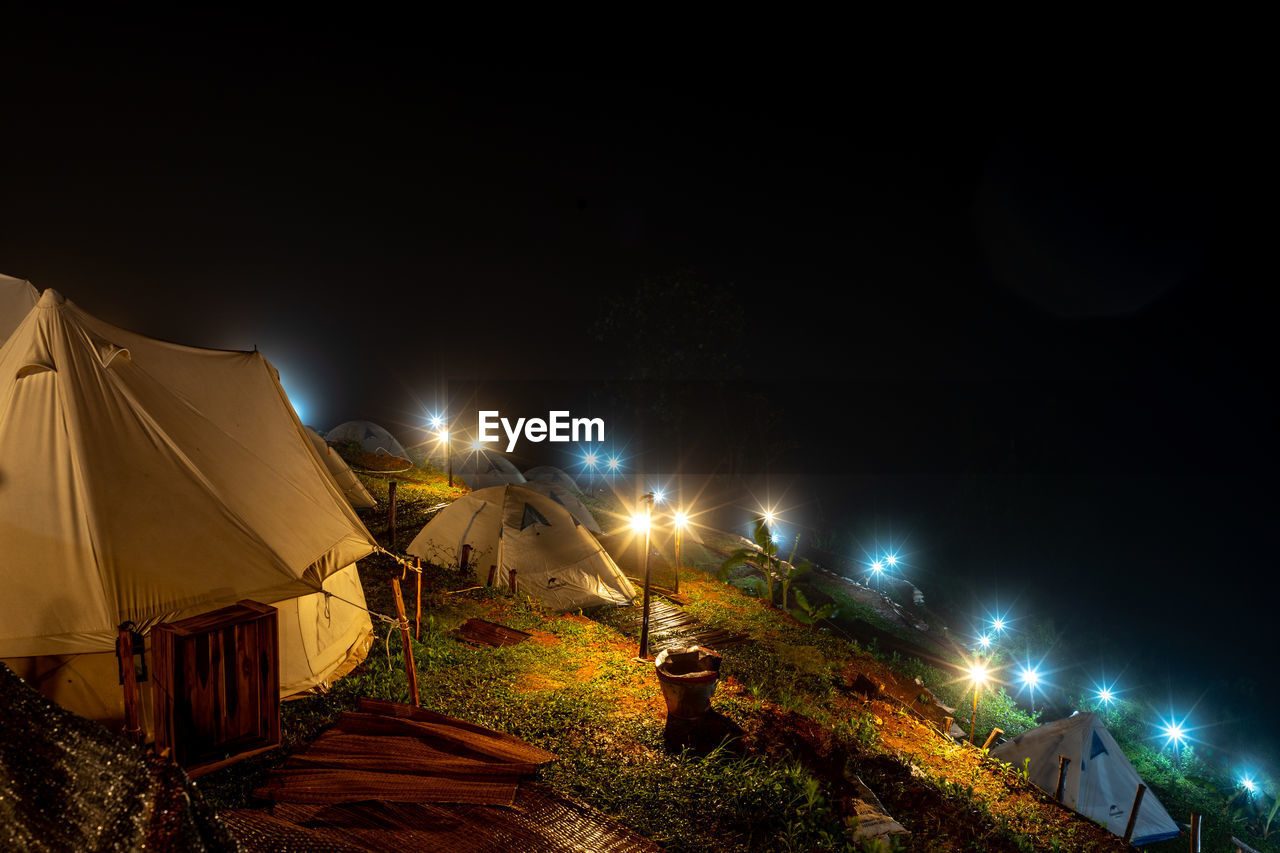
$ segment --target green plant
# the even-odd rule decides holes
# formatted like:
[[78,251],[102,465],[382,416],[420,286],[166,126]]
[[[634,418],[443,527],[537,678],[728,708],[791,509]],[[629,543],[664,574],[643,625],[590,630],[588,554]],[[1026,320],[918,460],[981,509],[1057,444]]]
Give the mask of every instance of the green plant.
[[801,589],[796,589],[795,594],[798,609],[792,611],[791,615],[799,621],[807,625],[815,626],[823,620],[832,618],[837,612],[836,606],[832,602],[817,608],[811,605]]
[[753,533],[754,547],[742,547],[734,550],[722,563],[717,573],[718,578],[727,582],[732,569],[746,565],[755,565],[763,572],[766,589],[765,599],[773,605],[774,580],[781,577],[781,561],[777,555],[777,549],[765,518],[758,518],[755,522]]

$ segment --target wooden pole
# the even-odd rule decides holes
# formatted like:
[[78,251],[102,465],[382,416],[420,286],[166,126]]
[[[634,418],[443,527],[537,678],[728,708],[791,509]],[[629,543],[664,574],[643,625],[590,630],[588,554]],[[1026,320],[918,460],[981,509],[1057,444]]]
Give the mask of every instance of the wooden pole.
[[1057,801],[1062,802],[1064,794],[1067,775],[1071,759],[1064,755],[1059,755],[1059,767],[1058,778],[1054,796]]
[[644,585],[642,619],[638,656],[642,660],[647,658],[648,652],[651,591],[649,552],[650,548],[649,529],[651,522],[652,507],[655,495],[651,492],[645,495],[643,499],[646,507],[646,523],[644,539]]
[[395,551],[396,532],[396,498],[397,482],[392,479],[389,484],[388,513],[388,530],[389,544],[388,549],[393,552]]
[[985,750],[989,749],[990,745],[997,736],[1004,733],[1002,729],[995,727],[992,730],[989,736],[984,743],[983,748]]
[[1193,812],[1191,816],[1190,845],[1190,853],[1201,853],[1201,815]]
[[140,746],[145,743],[145,736],[140,723],[139,704],[136,672],[133,655],[133,646],[131,628],[133,623],[126,622],[119,626],[116,651],[120,661],[123,678],[123,685],[125,716],[125,736],[132,742]]
[[490,587],[494,586],[496,579],[497,568],[496,564],[491,564],[486,585]]
[[415,622],[416,634],[415,638],[420,640],[421,630],[421,598],[422,584],[421,557],[415,558],[416,576],[416,613]]
[[1123,842],[1129,843],[1136,824],[1136,820],[1145,794],[1146,788],[1145,784],[1140,783],[1137,788],[1135,797],[1123,836]]
[[673,592],[679,594],[679,579],[680,557],[681,533],[682,525],[677,522],[675,534],[675,575],[673,585]]
[[512,595],[515,596],[517,589],[517,570],[513,568],[509,570],[509,587]]
[[420,706],[420,701],[417,678],[416,667],[414,660],[409,629],[399,579],[394,577],[391,581],[404,648],[406,673],[408,680],[412,703],[414,707]]
[[980,689],[980,684],[975,680],[973,704],[973,714],[971,723],[971,727],[969,735],[969,744],[974,744],[975,733],[976,729],[976,717],[978,702],[978,693]]

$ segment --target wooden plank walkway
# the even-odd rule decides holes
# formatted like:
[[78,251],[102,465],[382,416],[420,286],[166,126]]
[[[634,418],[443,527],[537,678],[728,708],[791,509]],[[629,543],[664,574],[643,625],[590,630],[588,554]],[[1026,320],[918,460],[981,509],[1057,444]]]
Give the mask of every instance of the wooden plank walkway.
[[[742,643],[748,639],[746,634],[725,629],[711,628],[705,626],[678,605],[664,598],[655,596],[651,600],[649,630],[649,648],[655,653],[665,648],[698,645],[714,650],[718,650]],[[643,618],[642,607],[636,606],[633,614],[616,627],[627,636],[639,637]]]

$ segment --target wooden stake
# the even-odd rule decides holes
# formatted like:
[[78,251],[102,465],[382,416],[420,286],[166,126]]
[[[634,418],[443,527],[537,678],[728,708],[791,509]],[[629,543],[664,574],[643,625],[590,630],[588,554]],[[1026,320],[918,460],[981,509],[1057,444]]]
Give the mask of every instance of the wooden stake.
[[138,691],[133,653],[132,635],[130,630],[131,622],[127,622],[119,626],[116,650],[121,666],[123,677],[123,685],[125,716],[125,736],[132,742],[140,746],[145,743],[145,736],[140,723]]
[[413,707],[420,707],[420,702],[416,669],[412,651],[410,634],[399,579],[393,577],[391,581],[404,648],[406,673],[408,680]]
[[1071,759],[1064,755],[1059,755],[1059,767],[1058,778],[1054,797],[1060,802],[1063,801],[1066,779]]
[[1193,812],[1191,816],[1190,845],[1190,853],[1201,853],[1201,815]]
[[388,529],[389,543],[388,550],[395,552],[396,530],[396,498],[397,482],[392,479],[389,484],[388,513]]
[[419,557],[415,559],[415,566],[417,570],[416,587],[416,615],[415,620],[416,636],[415,638],[420,640],[421,626],[421,596],[422,582],[421,561]]
[[999,735],[1004,733],[1002,729],[995,727],[991,732],[989,736],[986,740],[983,746],[984,750],[988,749],[995,738]]
[[517,590],[517,570],[513,568],[509,570],[509,586],[511,594],[514,596]]
[[1145,784],[1140,783],[1137,788],[1135,797],[1123,837],[1125,843],[1129,842],[1136,824],[1136,820],[1145,794],[1146,788]]
[[496,580],[497,566],[495,564],[490,566],[486,586],[493,587]]

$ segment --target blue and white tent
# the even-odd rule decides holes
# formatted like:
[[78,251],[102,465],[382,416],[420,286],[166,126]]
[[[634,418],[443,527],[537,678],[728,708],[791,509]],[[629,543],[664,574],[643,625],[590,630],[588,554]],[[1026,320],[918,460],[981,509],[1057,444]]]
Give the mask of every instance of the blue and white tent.
[[[1055,793],[1058,780],[1060,754],[1070,759],[1062,803],[1105,826],[1118,837],[1123,835],[1141,778],[1096,714],[1078,712],[1067,718],[1042,725],[993,748],[990,755],[1019,767],[1029,758],[1029,781],[1051,794]],[[1142,800],[1133,833],[1132,844],[1140,845],[1177,837],[1181,830],[1149,789]]]

